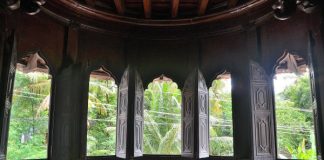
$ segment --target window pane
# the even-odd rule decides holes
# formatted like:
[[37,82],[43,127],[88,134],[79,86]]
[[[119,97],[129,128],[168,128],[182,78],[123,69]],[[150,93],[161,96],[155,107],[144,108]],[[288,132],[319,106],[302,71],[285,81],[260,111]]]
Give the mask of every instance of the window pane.
[[145,90],[144,102],[144,154],[154,154],[175,155],[181,153],[181,91],[178,89],[177,84],[170,81],[154,81],[148,85],[148,89]]
[[15,79],[11,113],[9,129],[8,152],[7,159],[30,159],[47,158],[48,129],[49,108],[50,100],[51,77],[48,74],[39,72],[23,73],[18,68],[16,72]]
[[277,140],[278,158],[283,159],[316,159],[316,148],[315,144],[314,123],[313,110],[312,110],[314,106],[311,97],[311,91],[309,74],[308,67],[304,72],[299,74],[291,73],[280,73],[276,74],[274,79],[275,101],[275,105]]
[[210,155],[215,156],[233,156],[233,136],[232,113],[232,108],[231,85],[231,79],[229,74],[224,75],[220,75],[217,79],[213,81],[212,86],[209,90],[209,95],[210,119]]
[[116,124],[116,119],[117,97],[117,87],[114,80],[113,80],[108,76],[104,77],[91,75],[89,85],[88,111],[87,134],[87,156],[99,156],[114,155],[115,153]]

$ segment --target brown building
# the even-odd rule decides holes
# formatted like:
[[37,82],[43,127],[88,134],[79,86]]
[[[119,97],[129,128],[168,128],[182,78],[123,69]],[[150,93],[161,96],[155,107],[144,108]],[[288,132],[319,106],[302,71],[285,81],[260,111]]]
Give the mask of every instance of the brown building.
[[[184,159],[230,159],[263,160],[280,159],[278,148],[273,79],[276,73],[309,71],[310,75],[313,107],[311,111],[313,117],[315,154],[317,159],[323,158],[324,140],[324,46],[323,8],[321,0],[46,0],[13,0],[2,0],[0,14],[0,152],[0,159],[6,159],[13,87],[16,68],[26,72],[35,71],[44,72],[48,69],[52,79],[47,138],[47,159],[58,160],[103,159],[163,159],[167,160]],[[173,80],[181,91],[181,143],[181,154],[175,155],[143,154],[144,92],[150,82],[162,74],[161,79]],[[90,73],[100,77],[107,73],[114,79],[118,87],[118,96],[116,118],[116,140],[115,155],[87,156],[87,123],[89,80]],[[217,76],[224,71],[231,74],[231,87],[233,124],[233,156],[215,156],[210,154],[208,90]],[[29,139],[29,134],[23,134],[21,144]]]

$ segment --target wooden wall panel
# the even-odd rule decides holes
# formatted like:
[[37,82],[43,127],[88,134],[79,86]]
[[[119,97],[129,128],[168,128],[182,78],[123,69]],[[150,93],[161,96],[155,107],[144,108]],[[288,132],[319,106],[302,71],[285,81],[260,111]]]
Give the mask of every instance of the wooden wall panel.
[[64,48],[64,38],[65,28],[64,26],[48,16],[42,13],[35,16],[30,16],[25,14],[21,14],[20,22],[17,28],[17,46],[18,58],[22,57],[27,53],[33,53],[40,50],[40,54],[44,56],[50,67],[52,67],[54,72],[58,70],[62,64],[62,60]]
[[114,75],[118,83],[121,78],[123,73],[127,66],[125,53],[124,39],[119,37],[110,36],[109,34],[103,34],[97,33],[92,31],[80,30],[79,37],[79,58],[81,62],[87,63],[89,67],[100,67],[97,65],[102,65]]
[[187,41],[173,41],[165,40],[167,41],[153,40],[129,40],[125,48],[128,56],[128,63],[134,63],[138,68],[138,70],[142,76],[145,89],[153,79],[158,77],[163,74],[170,78],[178,84],[179,88],[183,88],[182,87],[187,75],[192,71],[192,69],[198,65],[198,54],[199,46],[197,40]]
[[265,24],[261,26],[261,41],[260,45],[262,54],[262,58],[261,62],[264,67],[268,73],[271,73],[276,62],[283,54],[286,51],[293,53],[291,54],[296,54],[301,56],[307,61],[308,55],[307,57],[308,36],[309,28],[307,23],[308,15],[302,13],[298,13],[291,18],[285,21],[280,21],[274,19]]
[[200,59],[200,67],[203,74],[205,75],[207,86],[210,87],[212,82],[216,77],[219,73],[225,70],[229,71],[235,68],[239,68],[244,65],[244,60],[250,57],[256,57],[257,47],[256,34],[250,34],[257,31],[253,30],[251,31],[241,32],[237,33],[227,34],[215,37],[203,39],[201,40]]

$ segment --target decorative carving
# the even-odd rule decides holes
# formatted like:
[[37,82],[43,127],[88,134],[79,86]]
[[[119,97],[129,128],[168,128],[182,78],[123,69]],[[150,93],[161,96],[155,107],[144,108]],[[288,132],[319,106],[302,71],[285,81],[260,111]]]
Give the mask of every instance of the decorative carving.
[[304,13],[312,13],[319,4],[319,0],[277,0],[275,4],[272,7],[274,11],[274,17],[278,19],[279,20],[285,20],[290,18],[296,11],[297,5],[299,10],[306,12]]
[[184,128],[183,145],[183,153],[188,153],[193,154],[193,127],[191,122],[184,122]]
[[270,117],[268,113],[263,113],[265,114],[261,114],[255,117],[256,123],[256,128],[255,132],[257,143],[257,147],[256,145],[258,155],[271,155],[271,144],[270,139],[271,141],[270,134],[270,128],[271,122]]
[[279,20],[285,20],[291,17],[294,12],[295,14],[296,8],[296,0],[277,0],[277,2],[272,6],[274,11],[274,17]]
[[117,139],[117,143],[116,154],[122,157],[125,157],[126,151],[126,139],[127,133],[126,135],[127,131],[127,123],[125,119],[119,119],[118,122],[117,128],[118,126],[117,135],[118,133]]
[[194,95],[195,89],[196,83],[195,85],[196,73],[194,72],[190,74],[185,82],[184,87],[182,93],[182,117],[183,115],[182,124],[182,133],[183,137],[182,142],[183,143],[182,148],[182,155],[186,157],[193,157],[194,155],[194,108],[195,100]]
[[118,111],[120,115],[124,115],[127,114],[128,98],[128,91],[126,90],[122,91],[120,91],[119,96],[119,101],[118,105],[119,103]]
[[268,97],[269,95],[268,90],[266,84],[262,84],[262,83],[260,84],[256,84],[252,86],[252,93],[253,102],[251,103],[255,104],[255,110],[269,110],[269,105],[268,101],[269,101]]
[[208,125],[207,118],[202,118],[200,119],[199,128],[199,136],[200,134],[199,139],[201,140],[199,140],[201,145],[200,146],[200,153],[204,153],[202,154],[208,153],[209,148],[208,144],[209,144],[208,128],[207,130]]
[[143,155],[143,127],[144,129],[143,123],[144,125],[143,111],[144,107],[143,106],[143,100],[144,90],[142,81],[140,76],[138,72],[136,70],[135,75],[135,106],[135,110],[134,114],[135,118],[134,139],[134,157],[138,157]]
[[129,72],[129,68],[127,68],[124,73],[119,87],[118,107],[117,122],[117,132],[116,151],[116,156],[120,158],[126,158],[126,149],[127,129],[127,123],[128,99],[128,92]]
[[319,0],[297,0],[298,8],[304,12],[309,14],[310,13],[311,13],[316,9],[319,4]]
[[144,122],[138,121],[137,121],[135,125],[135,134],[136,136],[134,140],[135,140],[134,147],[134,152],[137,153],[142,153],[142,144],[143,138],[142,140],[143,135],[142,128],[143,124],[142,123]]
[[270,80],[261,66],[254,62],[250,62],[250,71],[251,79],[250,83],[251,91],[251,101],[253,117],[252,122],[253,128],[254,154],[255,159],[275,159],[274,132],[273,114],[272,97],[271,88],[272,86]]
[[199,153],[198,157],[201,158],[209,157],[209,135],[208,110],[209,109],[208,104],[209,103],[208,98],[208,89],[204,78],[201,72],[198,69],[198,75],[197,79],[198,83],[198,94],[197,92],[198,98],[198,113],[197,113],[199,117],[198,119],[199,121],[198,126],[199,130],[198,134],[199,132],[198,138],[199,136]]

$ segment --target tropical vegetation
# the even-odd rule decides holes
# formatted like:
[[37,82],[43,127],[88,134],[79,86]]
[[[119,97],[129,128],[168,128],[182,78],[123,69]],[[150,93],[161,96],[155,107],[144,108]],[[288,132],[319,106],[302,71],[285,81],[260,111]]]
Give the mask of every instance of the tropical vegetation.
[[[46,158],[47,154],[48,132],[48,118],[51,82],[51,78],[48,74],[35,72],[33,73],[24,73],[17,70],[14,86],[14,91],[10,121],[8,145],[8,155],[7,159],[11,160],[20,159],[27,159]],[[307,73],[296,76],[294,82],[286,86],[279,92],[275,92],[275,108],[277,135],[278,157],[283,158],[316,159],[316,153],[313,116],[312,109],[314,106],[310,94],[310,80]],[[181,92],[176,83],[169,81],[153,81],[147,87],[144,93],[144,154],[171,154],[173,155],[181,154]],[[116,125],[117,93],[118,89],[113,79],[90,78],[89,86],[87,136],[87,155],[92,156],[115,155]],[[209,90],[210,108],[210,154],[216,156],[233,156],[233,140],[232,107],[231,90],[230,78],[215,80]]]

